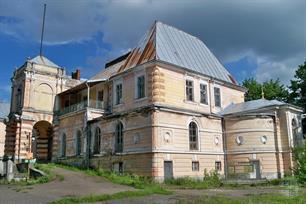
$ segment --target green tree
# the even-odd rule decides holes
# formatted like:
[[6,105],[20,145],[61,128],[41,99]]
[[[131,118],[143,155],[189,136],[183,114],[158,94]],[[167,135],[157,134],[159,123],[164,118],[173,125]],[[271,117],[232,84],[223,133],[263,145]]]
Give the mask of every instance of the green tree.
[[297,179],[302,185],[306,186],[306,146],[302,146],[304,147],[299,147],[295,148],[293,152],[294,152],[295,162],[296,160],[296,165],[294,170],[295,176],[296,174]]
[[272,79],[263,83],[264,84],[259,83],[256,79],[252,78],[248,78],[250,79],[245,79],[242,84],[242,86],[246,87],[248,90],[246,94],[245,95],[245,101],[255,100],[258,99],[262,98],[262,92],[263,90],[265,100],[266,99],[271,100],[275,99],[281,101],[287,102],[289,93],[285,86],[278,80],[280,79],[274,80]]
[[298,66],[300,67],[296,70],[295,75],[293,80],[291,80],[291,85],[289,86],[290,92],[291,90],[289,97],[289,102],[301,107],[304,108],[304,112],[306,109],[306,62],[305,60],[304,64]]

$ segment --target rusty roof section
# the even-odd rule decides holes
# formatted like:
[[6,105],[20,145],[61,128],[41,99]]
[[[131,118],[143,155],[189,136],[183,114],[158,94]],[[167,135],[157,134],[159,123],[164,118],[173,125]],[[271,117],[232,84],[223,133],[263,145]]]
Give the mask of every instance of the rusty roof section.
[[138,44],[131,52],[128,56],[125,62],[117,72],[121,72],[154,59],[158,60],[182,67],[195,72],[234,84],[238,84],[234,78],[200,39],[176,28],[158,21],[156,21]]

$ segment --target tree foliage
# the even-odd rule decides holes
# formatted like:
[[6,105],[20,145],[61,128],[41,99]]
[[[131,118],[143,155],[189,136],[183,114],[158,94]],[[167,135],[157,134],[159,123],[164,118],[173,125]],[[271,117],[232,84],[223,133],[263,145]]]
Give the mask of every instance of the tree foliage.
[[295,170],[294,172],[296,176],[298,181],[303,185],[306,186],[306,146],[304,145],[305,146],[295,148],[294,151],[294,155],[296,163]]
[[290,92],[291,90],[289,97],[289,102],[301,107],[304,108],[304,112],[306,109],[306,62],[305,60],[304,64],[298,66],[300,67],[296,70],[295,75],[293,80],[291,80],[291,85],[289,86]]
[[245,101],[255,100],[258,99],[262,98],[262,90],[263,88],[264,97],[265,99],[270,100],[276,99],[277,100],[287,102],[289,94],[288,91],[284,85],[280,83],[279,79],[275,80],[271,79],[272,80],[267,81],[262,84],[257,81],[253,78],[248,78],[250,79],[245,79],[242,84],[242,85],[248,89],[248,90],[245,96]]

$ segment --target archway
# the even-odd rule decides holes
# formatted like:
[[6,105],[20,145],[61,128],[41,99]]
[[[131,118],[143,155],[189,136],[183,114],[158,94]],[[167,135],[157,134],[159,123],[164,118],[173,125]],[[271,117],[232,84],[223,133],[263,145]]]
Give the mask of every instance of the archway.
[[39,161],[50,161],[52,157],[52,139],[53,131],[52,126],[49,122],[45,121],[39,121],[33,126],[32,139],[32,150],[34,158],[35,158]]

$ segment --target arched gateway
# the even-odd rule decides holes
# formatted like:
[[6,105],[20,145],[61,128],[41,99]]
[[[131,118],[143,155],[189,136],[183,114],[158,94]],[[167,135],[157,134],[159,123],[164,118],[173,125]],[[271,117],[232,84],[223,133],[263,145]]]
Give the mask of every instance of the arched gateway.
[[78,84],[81,80],[70,78],[66,75],[64,69],[43,56],[38,56],[32,59],[29,59],[19,68],[14,72],[12,79],[12,89],[10,113],[6,122],[5,154],[13,157],[15,161],[20,162],[31,157],[30,151],[33,153],[33,157],[40,161],[50,161],[52,158],[53,142],[56,141],[53,137],[53,121],[54,111],[59,104],[56,103],[56,95],[61,92]]
[[33,157],[37,159],[39,161],[50,161],[52,157],[52,150],[53,136],[53,132],[52,125],[47,121],[37,121],[33,127],[32,134],[32,139],[31,150],[33,154]]

